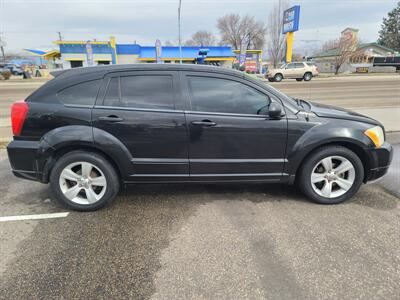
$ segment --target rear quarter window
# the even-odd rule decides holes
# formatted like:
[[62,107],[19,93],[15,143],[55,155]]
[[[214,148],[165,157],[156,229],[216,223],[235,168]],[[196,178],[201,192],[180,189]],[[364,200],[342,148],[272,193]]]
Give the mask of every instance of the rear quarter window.
[[89,81],[77,84],[66,88],[62,90],[57,93],[57,97],[63,104],[68,105],[75,105],[94,106],[95,101],[97,96],[100,85],[101,80],[92,80],[94,81]]

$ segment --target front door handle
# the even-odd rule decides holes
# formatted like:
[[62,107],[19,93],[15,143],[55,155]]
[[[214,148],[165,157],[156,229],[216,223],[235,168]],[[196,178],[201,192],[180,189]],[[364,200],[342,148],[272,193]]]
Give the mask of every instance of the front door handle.
[[199,126],[212,127],[217,125],[218,124],[214,122],[209,120],[204,120],[200,121],[192,121],[191,124],[194,125]]
[[102,116],[98,118],[99,121],[108,122],[119,122],[124,121],[122,120],[124,119],[114,115],[110,115],[108,116]]

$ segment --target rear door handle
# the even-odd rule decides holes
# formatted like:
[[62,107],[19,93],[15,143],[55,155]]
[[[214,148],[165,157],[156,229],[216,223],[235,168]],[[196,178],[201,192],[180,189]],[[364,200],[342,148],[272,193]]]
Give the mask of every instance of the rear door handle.
[[194,125],[199,126],[212,127],[217,125],[218,124],[214,122],[209,120],[204,120],[200,121],[192,121],[191,124]]
[[102,116],[98,118],[99,121],[108,122],[119,122],[123,121],[123,118],[121,118],[117,116],[113,115],[109,115],[111,116]]

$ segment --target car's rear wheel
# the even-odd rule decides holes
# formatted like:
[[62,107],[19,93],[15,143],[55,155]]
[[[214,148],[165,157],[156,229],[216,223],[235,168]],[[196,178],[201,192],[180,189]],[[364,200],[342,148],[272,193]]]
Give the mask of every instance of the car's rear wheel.
[[283,75],[279,73],[274,76],[274,81],[278,82],[282,81],[283,77]]
[[310,81],[311,80],[313,76],[312,73],[308,72],[306,72],[303,77],[304,81]]
[[310,155],[303,164],[300,171],[298,181],[300,188],[306,196],[315,202],[323,204],[335,204],[340,203],[349,199],[357,192],[363,182],[364,172],[364,167],[359,157],[353,152],[345,147],[337,146],[330,146],[321,148]]
[[119,183],[118,176],[114,168],[107,159],[97,153],[78,151],[72,151],[61,157],[56,163],[51,173],[50,182],[52,189],[58,200],[70,209],[82,211],[90,211],[98,209],[111,202],[118,192],[119,188]]

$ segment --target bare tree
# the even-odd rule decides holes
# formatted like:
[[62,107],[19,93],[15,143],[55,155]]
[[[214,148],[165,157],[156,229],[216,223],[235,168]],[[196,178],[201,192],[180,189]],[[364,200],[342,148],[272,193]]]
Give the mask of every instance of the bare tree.
[[338,40],[334,39],[335,40],[329,40],[324,42],[321,49],[323,50],[321,51],[326,51],[334,49],[338,47]]
[[185,42],[185,45],[190,46],[199,46],[197,45],[204,46],[212,46],[216,45],[217,40],[213,33],[209,31],[201,30],[193,34],[190,39]]
[[325,42],[323,46],[323,50],[337,50],[332,55],[334,58],[334,63],[335,75],[337,75],[342,65],[350,61],[351,58],[359,55],[361,51],[357,49],[359,41],[357,37],[355,36],[342,35],[339,39],[329,41]]
[[171,40],[167,40],[164,42],[165,46],[172,46],[176,45],[176,43],[174,44]]
[[220,32],[221,38],[220,44],[226,44],[230,45],[235,49],[240,49],[242,45],[247,49],[262,49],[265,43],[265,37],[266,31],[265,24],[259,21],[256,21],[254,17],[248,15],[241,17],[237,14],[230,14],[219,18],[217,22],[217,26]]
[[287,1],[279,1],[279,3],[275,5],[269,15],[267,23],[268,45],[268,51],[269,57],[275,69],[280,61],[281,62],[284,55],[285,43],[286,40],[285,35],[282,34],[283,26],[282,17],[283,19],[283,13],[285,9],[289,6]]

